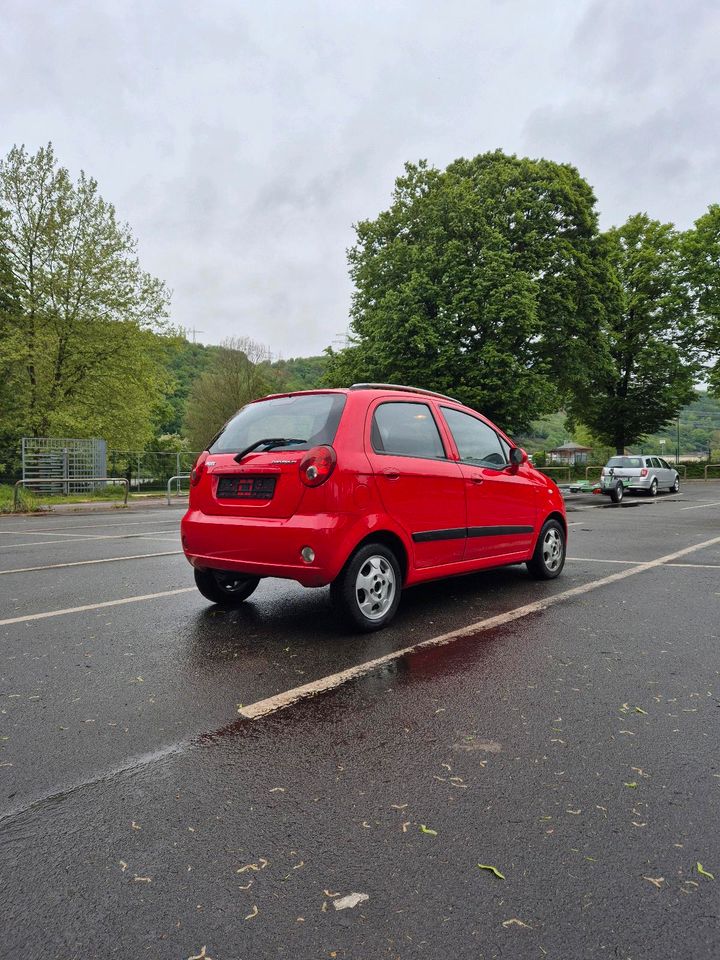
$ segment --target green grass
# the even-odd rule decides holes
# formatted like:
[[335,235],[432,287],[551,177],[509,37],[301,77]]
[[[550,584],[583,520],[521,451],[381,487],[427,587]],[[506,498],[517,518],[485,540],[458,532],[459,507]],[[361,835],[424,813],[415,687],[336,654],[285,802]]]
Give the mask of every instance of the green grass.
[[[44,494],[41,488],[35,488],[32,492],[25,488],[20,488],[18,508],[24,512],[36,512],[43,506],[48,506],[56,504],[79,503],[97,501],[122,501],[124,494],[124,486],[120,484],[113,484],[83,494],[63,495],[54,495]],[[0,484],[0,513],[13,513],[14,485]]]

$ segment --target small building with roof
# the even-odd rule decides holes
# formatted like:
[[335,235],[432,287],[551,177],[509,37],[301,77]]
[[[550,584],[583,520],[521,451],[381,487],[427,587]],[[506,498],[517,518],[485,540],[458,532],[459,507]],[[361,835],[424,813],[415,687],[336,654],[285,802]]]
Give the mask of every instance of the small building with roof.
[[548,451],[548,456],[551,463],[561,465],[575,466],[587,464],[589,455],[593,449],[573,442],[569,442]]

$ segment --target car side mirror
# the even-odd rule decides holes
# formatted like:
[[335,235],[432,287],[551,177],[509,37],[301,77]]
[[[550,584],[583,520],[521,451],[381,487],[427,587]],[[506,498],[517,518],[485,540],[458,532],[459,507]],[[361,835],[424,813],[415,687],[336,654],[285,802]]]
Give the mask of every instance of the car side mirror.
[[516,447],[512,447],[509,454],[510,464],[513,466],[517,467],[528,461],[527,453],[522,448]]

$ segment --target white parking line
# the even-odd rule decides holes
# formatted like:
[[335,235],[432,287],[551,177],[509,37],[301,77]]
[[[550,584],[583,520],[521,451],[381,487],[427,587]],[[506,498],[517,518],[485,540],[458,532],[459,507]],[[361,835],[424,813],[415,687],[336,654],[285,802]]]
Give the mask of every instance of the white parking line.
[[720,501],[714,501],[716,502],[711,502],[696,504],[695,505],[681,508],[681,511],[692,510],[716,506],[720,506]]
[[23,573],[78,566],[142,559],[156,557],[161,557],[181,555],[184,551],[167,551],[156,553],[116,557],[51,564],[39,566],[12,569],[8,570],[0,570],[0,575]]
[[[147,520],[141,521],[128,521],[120,523],[111,523],[105,524],[101,523],[89,524],[74,524],[65,528],[56,525],[53,529],[61,532],[65,529],[69,533],[77,529],[124,527],[129,525],[160,524],[178,524],[179,520],[176,518],[163,520],[150,516]],[[21,533],[26,531],[19,529],[10,528],[8,529],[0,529],[0,534]],[[41,533],[50,533],[53,531],[49,528],[40,528],[42,529],[28,532]]]
[[593,558],[571,557],[567,556],[567,562],[587,562],[602,563],[619,564],[634,565],[644,562],[637,560],[627,560],[615,559]]
[[140,534],[109,535],[105,536],[97,535],[83,535],[73,536],[68,534],[64,539],[59,539],[48,541],[33,541],[21,543],[9,544],[0,544],[0,550],[30,548],[42,545],[52,545],[59,546],[68,544],[83,543],[87,543],[95,541],[127,539],[140,539],[144,538],[159,539],[164,539],[163,535],[168,533],[167,529],[160,531],[151,531]]
[[336,688],[351,680],[360,678],[391,662],[398,660],[416,651],[450,644],[456,640],[508,624],[554,605],[640,573],[659,567],[689,554],[720,543],[720,537],[716,537],[653,560],[645,562],[595,581],[575,587],[539,601],[528,604],[503,614],[479,621],[459,629],[396,651],[392,653],[259,701],[239,709],[237,713],[248,719],[255,719],[282,710],[302,700]]
[[19,623],[33,621],[65,615],[139,602],[157,599],[197,591],[194,586],[145,595],[141,595],[93,604],[89,604],[70,608],[66,608],[34,614],[0,620],[0,626],[4,626]]

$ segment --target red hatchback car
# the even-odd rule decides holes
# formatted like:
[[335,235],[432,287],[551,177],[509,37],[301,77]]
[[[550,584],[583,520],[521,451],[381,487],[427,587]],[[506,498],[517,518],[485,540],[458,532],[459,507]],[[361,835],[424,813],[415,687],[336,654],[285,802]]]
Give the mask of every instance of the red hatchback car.
[[535,578],[552,579],[560,573],[565,561],[567,526],[563,499],[555,483],[532,467],[525,452],[480,414],[449,397],[426,390],[383,384],[356,384],[348,389],[311,391],[265,397],[247,405],[230,420],[199,457],[192,473],[189,506],[181,527],[183,547],[202,595],[216,603],[235,606],[249,597],[263,577],[289,578],[311,588],[330,585],[332,601],[355,628],[368,631],[384,627],[396,613],[402,588],[431,580],[524,561]]

